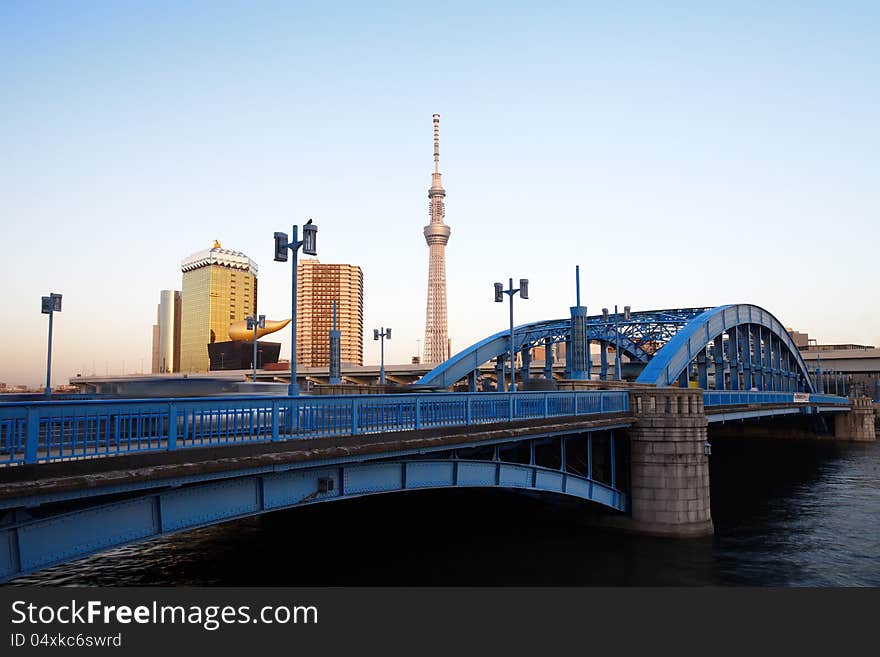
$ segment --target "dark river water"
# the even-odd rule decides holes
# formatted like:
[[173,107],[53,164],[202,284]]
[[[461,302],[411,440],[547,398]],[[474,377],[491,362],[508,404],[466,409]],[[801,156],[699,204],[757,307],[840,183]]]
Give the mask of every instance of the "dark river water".
[[625,585],[880,586],[880,444],[841,444],[813,441],[714,442],[711,459],[712,509],[716,532],[713,538],[681,540],[646,538],[595,529],[582,522],[584,507],[550,499],[500,491],[438,491],[376,496],[273,513],[118,549],[17,579],[14,584],[71,585],[222,585],[226,586],[427,585]]

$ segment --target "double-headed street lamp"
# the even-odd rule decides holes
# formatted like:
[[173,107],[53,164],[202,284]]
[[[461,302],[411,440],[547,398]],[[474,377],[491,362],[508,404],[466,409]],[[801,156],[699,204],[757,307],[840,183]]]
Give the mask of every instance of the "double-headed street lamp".
[[291,336],[291,351],[290,360],[291,368],[290,383],[288,389],[289,396],[298,396],[298,387],[296,381],[296,336],[297,324],[296,317],[297,295],[297,251],[302,246],[304,254],[316,256],[316,239],[317,227],[310,218],[303,227],[303,239],[298,242],[298,226],[292,225],[292,240],[289,241],[286,233],[274,232],[275,246],[275,255],[274,260],[280,262],[287,262],[289,249],[293,253],[292,264],[292,292],[291,321],[292,325]]
[[[620,352],[620,329],[619,331],[620,315],[616,304],[614,310],[615,351],[615,380],[622,381],[622,368]],[[624,306],[624,321],[629,322],[631,318],[631,306]],[[606,324],[606,330],[608,325],[609,314],[607,308],[603,308],[603,318]],[[603,352],[605,348],[603,345]]]
[[258,316],[248,316],[246,319],[248,331],[249,330],[253,329],[254,333],[253,342],[253,382],[256,383],[257,379],[257,337],[258,328],[261,329],[265,328],[265,315],[260,315]]
[[51,395],[51,369],[52,347],[53,325],[53,318],[54,312],[60,312],[62,308],[62,294],[50,293],[50,295],[42,297],[41,313],[49,315],[48,342],[47,369],[45,390],[44,394],[48,399]]
[[379,383],[383,386],[386,382],[384,364],[384,338],[391,339],[391,328],[385,329],[383,326],[382,329],[374,329],[374,341],[380,341],[381,348],[380,349],[380,372]]
[[513,296],[519,291],[521,299],[528,299],[528,279],[520,279],[520,288],[513,288],[513,279],[509,278],[509,288],[504,290],[502,283],[494,282],[495,294],[495,302],[502,302],[504,293],[510,296],[510,307],[509,311],[510,323],[510,384],[508,389],[511,393],[516,391],[515,382],[515,374],[514,370],[515,360],[514,332],[513,315]]

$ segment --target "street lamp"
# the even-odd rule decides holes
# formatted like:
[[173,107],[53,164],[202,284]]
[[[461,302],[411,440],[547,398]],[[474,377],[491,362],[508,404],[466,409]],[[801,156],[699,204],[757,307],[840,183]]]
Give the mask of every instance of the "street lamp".
[[509,278],[509,288],[505,290],[502,283],[494,282],[495,296],[495,302],[502,302],[504,293],[510,296],[510,308],[509,312],[510,322],[510,383],[508,391],[512,392],[516,392],[515,381],[515,355],[513,313],[513,296],[519,291],[521,299],[528,299],[528,279],[520,279],[520,288],[513,288],[513,279]]
[[[622,380],[622,367],[620,351],[620,331],[619,327],[620,319],[620,315],[617,304],[614,308],[614,318],[613,322],[615,335],[615,371],[614,375],[616,380]],[[602,348],[601,378],[605,380],[607,373],[607,356],[605,352],[605,345]],[[608,308],[603,308],[602,311],[606,332],[609,325],[609,315]],[[631,306],[625,306],[623,316],[624,321],[629,322],[631,319]]]
[[379,329],[374,329],[374,341],[380,341],[381,348],[380,349],[381,356],[380,357],[380,374],[379,383],[383,386],[386,382],[385,378],[384,359],[384,338],[391,339],[391,328],[385,329],[384,326],[381,330],[381,333]]
[[303,227],[303,239],[298,242],[298,226],[292,225],[292,240],[289,241],[286,233],[280,232],[274,232],[275,246],[275,255],[274,260],[280,262],[287,262],[289,249],[293,253],[292,264],[292,300],[291,313],[292,321],[290,362],[291,366],[290,383],[288,389],[289,396],[298,396],[298,387],[296,381],[296,332],[297,328],[296,315],[297,293],[297,251],[302,246],[304,254],[316,256],[316,239],[317,227],[310,218]]
[[48,399],[51,395],[51,367],[52,347],[53,325],[53,318],[54,312],[60,312],[62,309],[62,294],[50,293],[49,297],[43,295],[42,300],[41,313],[49,315],[48,342],[47,369],[45,391],[45,395]]
[[246,319],[248,331],[249,330],[253,329],[254,333],[253,344],[253,382],[256,383],[257,379],[257,334],[258,328],[262,329],[265,328],[265,315],[259,315],[258,317],[254,316],[248,316]]

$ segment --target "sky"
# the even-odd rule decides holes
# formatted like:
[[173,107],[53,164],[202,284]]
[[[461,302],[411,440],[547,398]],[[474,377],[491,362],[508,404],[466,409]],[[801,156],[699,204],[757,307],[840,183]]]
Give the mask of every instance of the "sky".
[[[423,346],[428,259],[424,238],[433,149],[432,114],[440,114],[440,165],[446,192],[448,311],[453,353],[508,326],[508,306],[493,302],[493,282],[529,278],[531,298],[514,300],[515,323],[565,317],[574,303],[574,269],[580,265],[583,302],[593,314],[616,304],[638,310],[753,302],[818,341],[880,345],[878,276],[880,197],[880,4],[873,2],[691,2],[457,3],[0,1],[0,206],[4,271],[0,311],[0,381],[36,385],[45,380],[48,321],[39,299],[51,292],[63,293],[63,311],[54,317],[53,386],[77,375],[149,372],[159,290],[181,288],[180,260],[214,243],[244,252],[259,264],[259,312],[274,320],[290,317],[290,265],[273,262],[273,234],[312,219],[318,226],[318,259],[360,265],[364,274],[365,363],[379,363],[372,328],[393,327],[385,364],[406,363]],[[289,356],[289,328],[272,336]]]

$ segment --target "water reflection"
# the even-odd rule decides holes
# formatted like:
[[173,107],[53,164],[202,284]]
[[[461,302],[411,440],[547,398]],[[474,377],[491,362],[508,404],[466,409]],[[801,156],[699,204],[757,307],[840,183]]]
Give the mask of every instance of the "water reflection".
[[598,530],[583,523],[583,506],[501,491],[441,491],[371,497],[274,513],[115,550],[15,580],[19,584],[80,585],[250,585],[262,586],[391,585],[642,585],[880,586],[880,446],[811,442],[714,442],[711,460],[712,509],[716,532],[713,538],[681,540],[646,538]]

